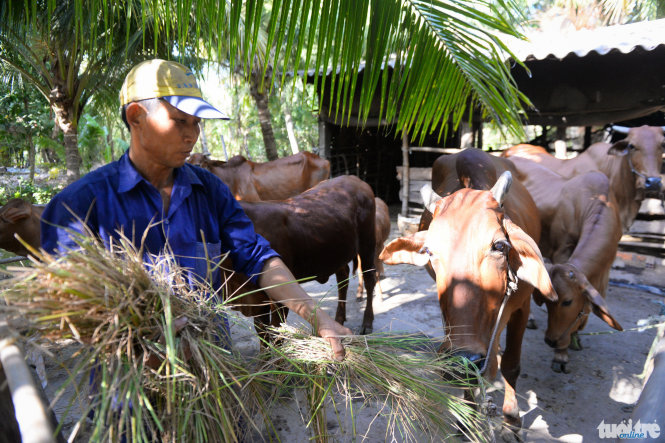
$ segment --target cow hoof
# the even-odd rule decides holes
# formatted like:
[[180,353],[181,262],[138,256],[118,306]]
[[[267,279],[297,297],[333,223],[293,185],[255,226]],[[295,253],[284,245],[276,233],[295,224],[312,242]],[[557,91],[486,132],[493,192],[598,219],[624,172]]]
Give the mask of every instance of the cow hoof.
[[471,441],[470,437],[474,435],[472,431],[463,423],[461,421],[457,420],[455,424],[456,431],[455,435],[457,435],[458,436],[460,441]]
[[520,443],[524,441],[519,434],[520,429],[516,429],[510,426],[506,426],[501,429],[500,433],[500,437],[502,441],[509,443]]
[[578,351],[582,350],[583,348],[579,335],[575,333],[571,335],[571,341],[569,345],[569,349],[573,350]]
[[373,328],[371,327],[366,327],[364,326],[360,328],[359,335],[367,335],[372,333],[373,332]]
[[346,320],[345,316],[337,315],[335,317],[335,321],[341,325],[344,325],[345,320]]
[[526,328],[534,330],[539,328],[538,327],[534,319],[530,318],[529,318],[526,325]]
[[551,367],[554,372],[567,374],[571,372],[567,368],[567,364],[566,362],[562,362],[556,361],[553,360],[551,366]]

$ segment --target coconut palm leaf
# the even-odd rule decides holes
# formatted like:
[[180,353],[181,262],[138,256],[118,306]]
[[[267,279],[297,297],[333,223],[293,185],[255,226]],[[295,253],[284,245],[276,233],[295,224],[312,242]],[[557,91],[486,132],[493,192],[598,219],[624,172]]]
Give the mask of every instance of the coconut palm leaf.
[[[457,124],[464,115],[478,108],[480,112],[517,133],[521,133],[522,109],[528,101],[517,89],[506,63],[507,49],[499,37],[504,34],[520,36],[515,27],[518,12],[512,0],[228,0],[171,0],[156,2],[141,0],[70,0],[75,6],[73,10],[74,29],[67,37],[75,42],[74,51],[85,41],[95,41],[107,47],[118,40],[119,22],[125,22],[123,37],[127,45],[131,38],[129,28],[150,29],[153,41],[141,41],[144,52],[164,41],[170,43],[175,57],[186,53],[223,62],[228,61],[233,69],[238,65],[249,77],[260,53],[272,59],[270,66],[299,71],[303,77],[311,69],[322,98],[326,92],[335,99],[334,114],[340,122],[347,121],[355,111],[363,119],[367,117],[376,93],[380,98],[380,114],[388,120],[397,122],[399,129],[423,135],[441,127],[441,121]],[[17,7],[24,25],[36,21],[43,12],[56,11],[59,1],[23,0]],[[337,74],[329,86],[320,81],[320,75],[334,68]],[[267,27],[261,23],[264,13],[270,14]],[[267,69],[268,64],[263,62],[261,69]],[[358,74],[363,69],[362,82]],[[273,69],[273,75],[282,74]]]

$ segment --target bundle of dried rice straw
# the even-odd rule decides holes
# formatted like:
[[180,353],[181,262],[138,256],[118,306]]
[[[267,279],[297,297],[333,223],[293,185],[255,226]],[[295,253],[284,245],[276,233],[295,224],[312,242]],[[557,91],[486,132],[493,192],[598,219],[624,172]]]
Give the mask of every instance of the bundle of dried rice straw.
[[[92,419],[91,440],[118,441],[124,437],[128,441],[152,441],[158,438],[167,441],[236,441],[245,427],[255,424],[252,419],[265,410],[263,390],[272,380],[268,375],[251,372],[246,360],[226,346],[219,319],[228,308],[217,302],[208,287],[191,288],[184,274],[171,257],[156,257],[152,264],[145,265],[141,251],[125,238],[107,248],[91,236],[81,236],[76,238],[80,249],[71,251],[64,257],[33,251],[39,260],[33,260],[31,267],[12,268],[13,278],[3,283],[6,305],[0,307],[10,324],[23,331],[26,338],[37,336],[50,340],[72,338],[83,344],[79,362],[71,380],[81,392],[91,391],[90,400],[86,409]],[[91,378],[74,376],[92,372]],[[176,325],[185,323],[177,332]]]
[[[387,417],[386,440],[394,440],[398,434],[401,441],[439,441],[454,437],[461,432],[474,441],[485,441],[491,438],[486,419],[474,409],[473,405],[452,394],[451,388],[471,388],[470,377],[476,375],[469,369],[468,376],[460,374],[459,361],[447,355],[437,353],[431,339],[421,334],[398,334],[390,333],[343,337],[346,355],[343,362],[332,361],[327,343],[322,339],[287,325],[273,330],[277,345],[268,348],[274,358],[268,361],[267,367],[279,367],[296,379],[300,386],[306,386],[316,438],[320,441],[328,441],[324,405],[327,399],[338,410],[333,393],[337,391],[354,419],[353,400],[362,399],[365,404],[382,404],[380,413]],[[353,419],[353,438],[357,437]]]
[[433,352],[414,352],[413,348],[424,346],[426,338],[379,334],[344,338],[347,354],[344,362],[333,362],[328,343],[303,331],[285,327],[275,331],[277,345],[268,343],[261,355],[251,358],[234,351],[225,340],[219,320],[231,310],[207,285],[191,288],[185,274],[170,256],[156,257],[146,265],[143,252],[125,238],[106,246],[90,235],[77,236],[78,248],[64,256],[55,256],[36,250],[30,267],[11,268],[12,278],[1,283],[5,305],[0,305],[0,313],[13,325],[19,338],[52,340],[73,339],[82,345],[70,381],[79,392],[89,392],[85,400],[84,413],[78,422],[85,427],[86,415],[93,420],[86,425],[92,441],[239,441],[252,430],[279,439],[269,415],[277,394],[284,394],[284,387],[304,387],[308,393],[311,413],[306,425],[313,427],[315,440],[327,441],[323,405],[343,401],[355,420],[352,400],[359,398],[384,404],[390,410],[387,435],[401,433],[400,440],[416,440],[425,435],[438,439],[452,434],[454,421],[462,422],[472,440],[486,440],[486,425],[470,404],[450,393],[449,387],[469,387],[467,380],[454,376],[448,358]]

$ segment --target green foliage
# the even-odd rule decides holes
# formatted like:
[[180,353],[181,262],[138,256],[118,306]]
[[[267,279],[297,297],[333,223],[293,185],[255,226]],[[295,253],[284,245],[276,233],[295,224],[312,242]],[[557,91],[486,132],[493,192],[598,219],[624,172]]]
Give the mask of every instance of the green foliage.
[[[68,50],[75,59],[60,69],[88,67],[85,78],[78,76],[88,87],[68,91],[74,101],[84,106],[93,90],[106,90],[112,77],[93,75],[121,67],[125,58],[108,58],[112,48],[123,47],[122,55],[135,54],[145,57],[156,53],[163,43],[169,50],[163,53],[210,57],[229,64],[231,72],[242,71],[248,78],[256,68],[264,72],[271,66],[274,77],[270,82],[284,85],[288,70],[304,78],[310,70],[315,73],[315,86],[329,94],[339,106],[333,116],[344,122],[357,102],[361,117],[367,117],[376,94],[380,94],[380,117],[397,121],[398,129],[424,135],[443,127],[440,123],[451,121],[455,126],[476,104],[487,115],[517,133],[521,133],[521,112],[528,99],[518,91],[506,63],[507,49],[500,39],[504,35],[520,36],[515,26],[519,14],[512,0],[291,0],[268,2],[264,0],[178,0],[163,2],[105,0],[15,1],[0,21],[11,24],[6,28],[28,28],[65,9],[68,13],[52,27],[44,27],[65,52],[45,52],[52,69]],[[13,52],[28,53],[34,45],[17,33],[5,41],[19,46]],[[329,85],[324,85],[319,75],[332,67],[339,70],[339,77]],[[391,76],[382,69],[393,61],[396,67]],[[362,62],[364,66],[362,82],[358,76]],[[136,43],[136,52],[126,49]],[[269,17],[267,27],[263,19],[267,13]]]
[[53,120],[49,113],[49,107],[35,89],[18,84],[10,84],[0,83],[0,165],[26,167],[28,159],[29,142],[36,143],[39,138],[46,137],[53,131]]
[[[227,70],[209,70],[201,84],[204,97],[231,117],[230,121],[205,121],[204,128],[209,150],[214,158],[224,159],[224,149],[221,141],[223,137],[228,157],[236,155],[250,156],[253,161],[267,161],[256,106],[249,92],[249,86],[241,82],[239,78],[231,76]],[[269,106],[272,117],[272,124],[280,158],[292,154],[287,134],[285,120],[285,110],[288,109],[292,115],[293,125],[298,146],[301,151],[311,151],[318,143],[318,122],[316,112],[317,98],[312,85],[303,85],[301,81],[296,83],[287,83],[281,93],[276,89],[270,97]]]
[[19,198],[38,204],[45,204],[49,202],[55,194],[62,190],[62,185],[50,185],[40,186],[30,182],[21,179],[15,189],[11,189],[6,186],[0,186],[0,206],[4,204],[9,200],[13,198]]
[[110,148],[107,144],[106,139],[108,132],[107,128],[101,125],[94,117],[89,114],[84,114],[79,122],[78,143],[79,151],[81,155],[83,163],[82,165],[84,170],[90,170],[96,164],[109,162],[111,157]]

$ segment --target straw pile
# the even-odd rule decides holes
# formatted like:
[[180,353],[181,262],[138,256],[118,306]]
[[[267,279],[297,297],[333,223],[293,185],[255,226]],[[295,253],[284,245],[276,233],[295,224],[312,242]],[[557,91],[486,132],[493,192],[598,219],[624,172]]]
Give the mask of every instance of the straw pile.
[[[144,263],[143,252],[125,238],[106,247],[91,236],[78,236],[79,248],[62,257],[37,251],[31,267],[12,268],[13,278],[0,283],[6,305],[0,305],[0,313],[14,326],[20,339],[62,340],[72,338],[83,345],[71,380],[80,392],[91,391],[85,402],[83,425],[87,414],[92,420],[88,427],[91,440],[116,441],[126,437],[127,441],[239,441],[252,430],[278,438],[270,420],[269,410],[277,395],[285,395],[285,387],[305,387],[310,405],[310,420],[303,424],[312,427],[315,440],[326,441],[325,405],[343,400],[354,417],[353,398],[381,402],[390,412],[386,433],[402,440],[418,440],[424,435],[437,439],[451,434],[454,421],[463,422],[471,440],[486,440],[484,420],[463,400],[448,393],[450,387],[469,387],[464,379],[451,377],[450,360],[433,352],[412,352],[425,343],[424,338],[380,335],[345,337],[347,356],[344,362],[333,362],[327,342],[287,326],[276,331],[278,345],[267,344],[267,352],[252,359],[232,351],[220,333],[220,319],[231,311],[208,286],[192,288],[172,257],[155,257],[151,264]],[[78,375],[91,372],[91,376],[76,381]]]
[[[439,441],[460,432],[454,426],[456,422],[464,424],[466,436],[475,441],[489,439],[485,419],[468,403],[451,393],[451,388],[470,388],[470,383],[467,377],[460,374],[457,360],[447,355],[436,353],[430,339],[421,335],[372,334],[364,336],[350,336],[342,339],[347,354],[343,363],[331,360],[329,348],[325,340],[285,325],[273,331],[277,338],[277,345],[269,349],[273,358],[267,365],[282,368],[287,373],[292,374],[307,390],[315,435],[319,441],[327,441],[324,407],[326,399],[338,410],[333,392],[340,393],[344,406],[350,410],[352,417],[357,413],[353,409],[353,400],[362,399],[363,403],[383,404],[382,412],[388,419],[386,437],[399,435],[402,441],[421,441],[425,438],[431,441]],[[469,368],[468,375],[475,375]],[[354,427],[353,438],[357,434]]]
[[7,305],[0,307],[10,323],[23,331],[26,338],[36,336],[53,340],[72,338],[85,345],[79,358],[80,364],[72,373],[77,374],[93,371],[89,381],[87,377],[78,382],[80,391],[91,390],[87,411],[92,418],[91,440],[117,441],[124,437],[129,441],[152,441],[158,438],[167,441],[236,441],[240,432],[239,423],[256,426],[252,418],[263,411],[263,374],[252,373],[245,360],[225,347],[220,330],[220,317],[226,308],[213,303],[209,288],[190,288],[184,274],[169,257],[156,258],[151,266],[143,264],[143,253],[124,238],[107,249],[91,237],[82,236],[77,239],[80,250],[71,251],[65,258],[35,252],[39,259],[33,261],[32,267],[12,269],[14,277],[4,284],[3,294]]

